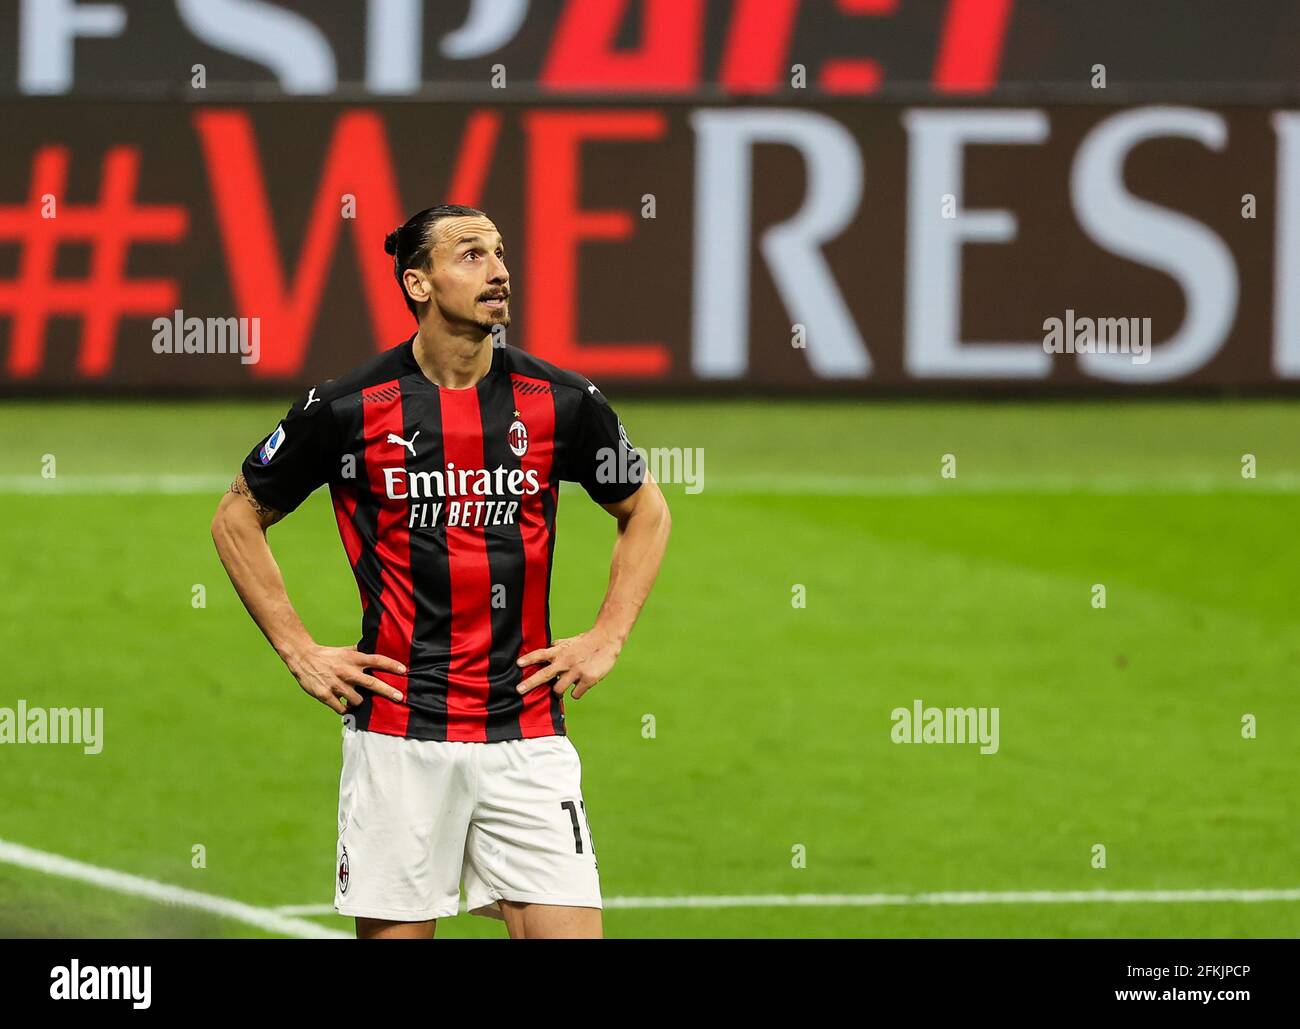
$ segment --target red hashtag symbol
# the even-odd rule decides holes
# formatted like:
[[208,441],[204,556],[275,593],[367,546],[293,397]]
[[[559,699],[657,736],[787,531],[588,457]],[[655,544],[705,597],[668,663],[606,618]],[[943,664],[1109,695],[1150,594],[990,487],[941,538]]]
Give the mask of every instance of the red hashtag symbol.
[[[45,146],[33,158],[29,203],[0,207],[0,240],[17,240],[21,248],[17,278],[0,283],[0,315],[13,317],[13,333],[6,367],[13,379],[34,375],[43,364],[46,326],[51,315],[74,315],[82,318],[83,332],[77,363],[78,372],[85,377],[101,376],[111,368],[118,323],[124,315],[168,315],[176,306],[178,290],[174,279],[126,279],[125,269],[128,250],[133,241],[178,241],[188,230],[188,212],[180,205],[136,205],[133,200],[138,178],[139,152],[135,147],[116,146],[105,154],[98,205],[74,205],[59,203],[66,184],[69,154],[63,146]],[[60,241],[89,241],[91,251],[89,275],[83,279],[55,279],[55,259]],[[54,217],[41,217],[45,196],[55,197]]]

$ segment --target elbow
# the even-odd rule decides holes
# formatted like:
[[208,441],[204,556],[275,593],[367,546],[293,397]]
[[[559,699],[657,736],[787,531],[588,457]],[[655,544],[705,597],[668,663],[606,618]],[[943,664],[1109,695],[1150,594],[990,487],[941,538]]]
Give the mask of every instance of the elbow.
[[213,516],[210,526],[210,533],[214,544],[219,554],[222,550],[222,545],[228,534],[224,501],[218,507]]
[[672,526],[672,518],[670,509],[666,499],[660,489],[659,494],[659,508],[661,532],[664,539],[667,540],[670,535]]
[[237,527],[234,523],[232,502],[233,494],[227,493],[222,498],[213,516],[210,527],[210,532],[215,546],[219,555],[224,555],[236,532]]

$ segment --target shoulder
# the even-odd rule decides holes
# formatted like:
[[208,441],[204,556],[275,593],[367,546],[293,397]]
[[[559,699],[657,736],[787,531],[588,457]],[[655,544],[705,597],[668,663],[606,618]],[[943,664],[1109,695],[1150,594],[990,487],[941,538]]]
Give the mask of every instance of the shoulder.
[[508,344],[505,348],[505,366],[511,375],[546,381],[552,385],[558,398],[562,396],[570,401],[593,400],[604,404],[605,399],[595,385],[581,373],[563,368]]
[[355,422],[355,412],[360,409],[363,390],[371,386],[390,382],[407,373],[410,349],[409,340],[376,355],[338,377],[314,384],[295,397],[286,416],[277,428],[277,433],[297,441],[311,441],[316,447],[327,449],[341,445],[347,434],[347,427]]
[[323,402],[326,407],[359,394],[369,387],[389,382],[401,377],[410,371],[413,360],[411,353],[411,338],[402,342],[370,358],[338,377],[312,387],[307,395]]

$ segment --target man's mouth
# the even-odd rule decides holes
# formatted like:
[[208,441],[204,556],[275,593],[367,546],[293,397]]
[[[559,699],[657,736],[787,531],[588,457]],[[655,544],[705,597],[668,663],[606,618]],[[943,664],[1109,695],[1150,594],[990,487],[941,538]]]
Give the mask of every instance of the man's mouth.
[[490,307],[499,308],[504,307],[508,299],[508,294],[502,294],[482,298],[481,302]]

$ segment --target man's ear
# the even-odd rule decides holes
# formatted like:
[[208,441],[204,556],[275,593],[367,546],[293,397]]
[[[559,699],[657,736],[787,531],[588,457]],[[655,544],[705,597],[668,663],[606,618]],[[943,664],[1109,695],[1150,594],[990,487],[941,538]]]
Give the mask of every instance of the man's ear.
[[431,297],[431,286],[426,276],[419,269],[409,268],[403,272],[402,280],[404,288],[412,299],[418,303],[428,302]]

